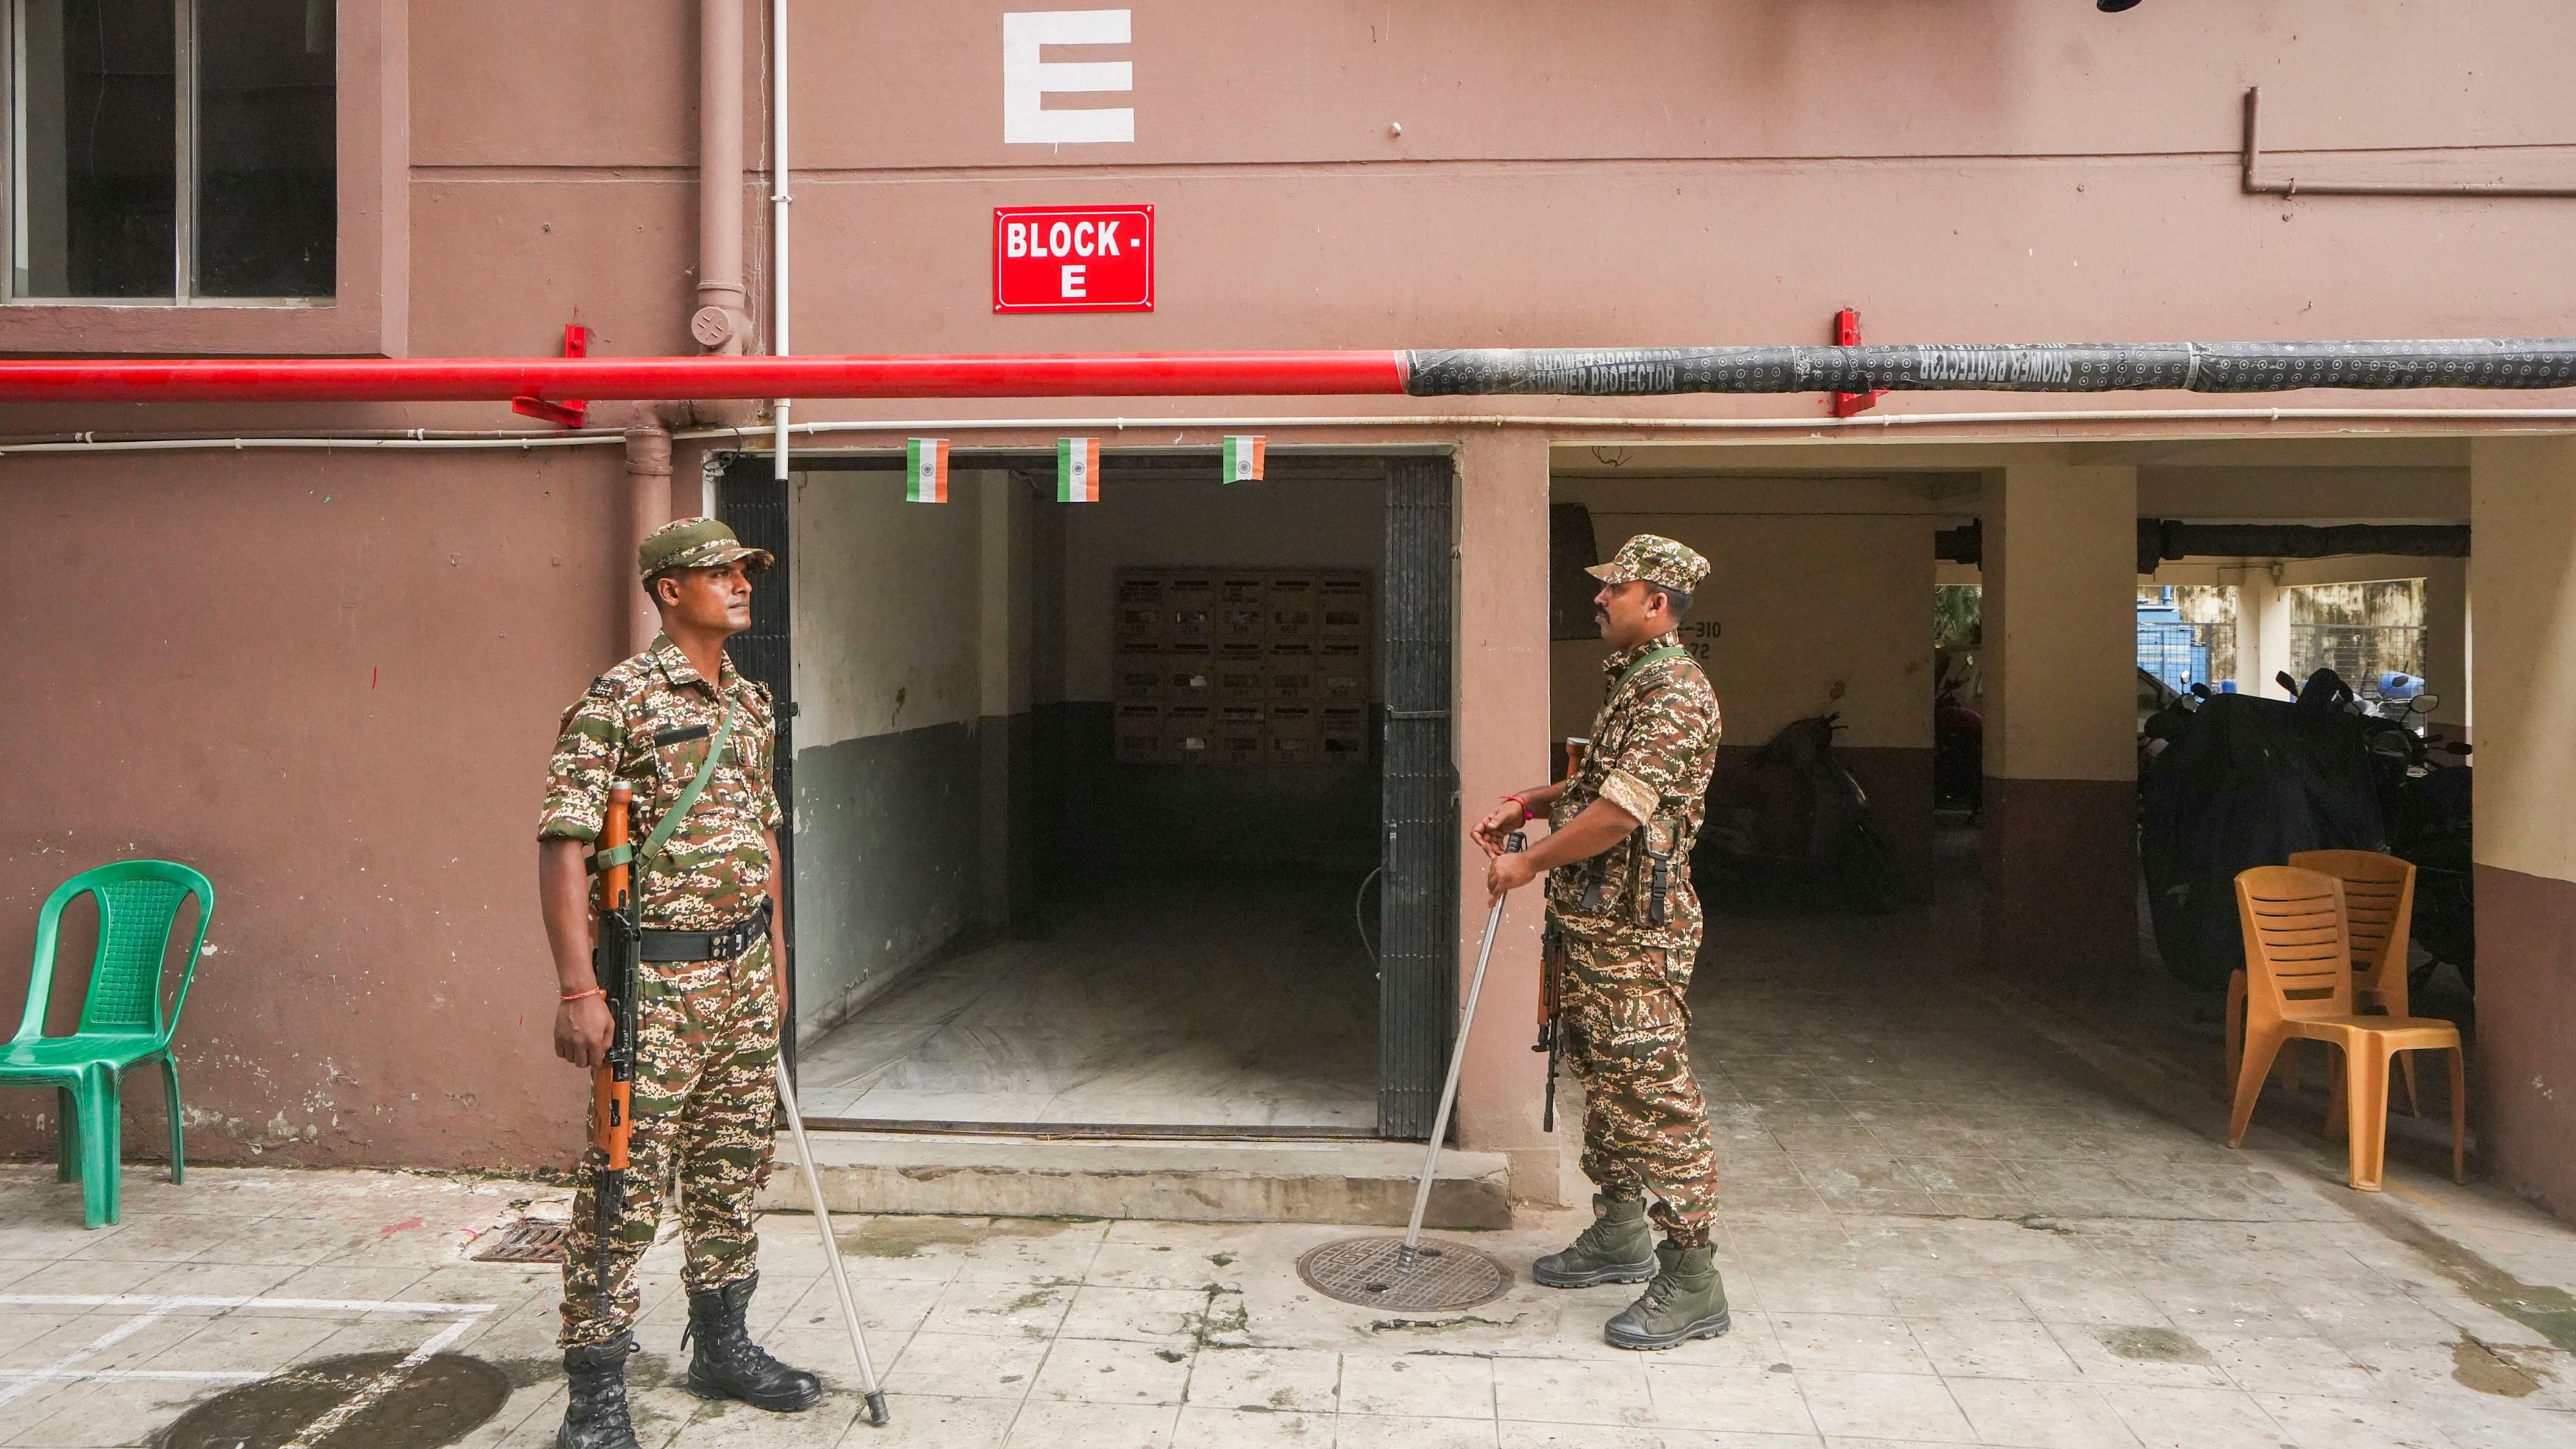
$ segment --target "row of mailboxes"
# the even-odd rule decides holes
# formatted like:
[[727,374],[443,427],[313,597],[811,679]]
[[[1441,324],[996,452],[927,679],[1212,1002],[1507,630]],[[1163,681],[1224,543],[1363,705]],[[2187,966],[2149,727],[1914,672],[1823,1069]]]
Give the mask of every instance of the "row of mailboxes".
[[1119,645],[1302,642],[1367,643],[1374,638],[1369,574],[1360,570],[1230,570],[1128,568],[1117,573],[1114,638]]
[[1119,701],[1224,704],[1270,703],[1324,705],[1366,705],[1372,697],[1374,680],[1370,650],[1362,643],[1123,644],[1113,658],[1112,696]]
[[1290,765],[1317,763],[1362,763],[1369,757],[1370,711],[1367,706],[1169,704],[1131,701],[1114,704],[1114,756],[1123,763]]
[[1116,758],[1129,763],[1297,764],[1365,761],[1369,756],[1375,631],[1369,573],[1363,570],[1289,569],[1127,568],[1118,572],[1112,663]]

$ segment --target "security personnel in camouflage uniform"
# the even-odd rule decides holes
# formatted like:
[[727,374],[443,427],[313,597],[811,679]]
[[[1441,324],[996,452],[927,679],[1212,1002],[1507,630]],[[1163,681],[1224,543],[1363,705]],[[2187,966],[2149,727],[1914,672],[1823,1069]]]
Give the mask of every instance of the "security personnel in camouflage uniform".
[[[1710,566],[1700,554],[1668,538],[1639,534],[1591,573],[1605,585],[1596,596],[1596,618],[1613,651],[1605,663],[1605,695],[1584,758],[1569,780],[1509,796],[1477,829],[1489,858],[1489,888],[1496,897],[1546,871],[1548,968],[1555,973],[1562,1030],[1586,1098],[1583,1169],[1596,1185],[1595,1222],[1568,1249],[1536,1261],[1533,1277],[1551,1287],[1647,1281],[1642,1297],[1605,1324],[1605,1338],[1616,1347],[1659,1349],[1726,1332],[1731,1323],[1710,1240],[1717,1174],[1705,1103],[1687,1063],[1687,990],[1702,932],[1702,914],[1688,875],[1688,852],[1700,827],[1722,727],[1712,686],[1674,633]],[[1529,851],[1503,853],[1506,835],[1543,814],[1551,832]],[[1650,1189],[1664,1244],[1654,1244],[1645,1198]]]
[[812,1407],[822,1392],[814,1375],[781,1364],[749,1340],[744,1315],[758,1279],[753,1200],[770,1167],[785,958],[768,933],[778,907],[773,715],[768,689],[738,674],[722,642],[748,626],[751,575],[772,561],[715,519],[695,518],[667,525],[643,541],[639,567],[664,625],[651,647],[602,674],[564,715],[539,828],[541,891],[562,1000],[555,1028],[557,1053],[580,1067],[599,1063],[612,1028],[591,967],[590,848],[601,832],[611,780],[633,785],[632,838],[642,842],[697,778],[713,747],[723,747],[705,786],[656,855],[632,863],[644,931],[632,1103],[633,1123],[624,1205],[602,1273],[593,1196],[602,1159],[595,1146],[584,1155],[567,1249],[561,1335],[570,1392],[560,1449],[636,1449],[622,1379],[639,1298],[630,1275],[655,1238],[667,1183],[678,1182],[693,1355],[686,1382],[694,1393],[788,1412]]

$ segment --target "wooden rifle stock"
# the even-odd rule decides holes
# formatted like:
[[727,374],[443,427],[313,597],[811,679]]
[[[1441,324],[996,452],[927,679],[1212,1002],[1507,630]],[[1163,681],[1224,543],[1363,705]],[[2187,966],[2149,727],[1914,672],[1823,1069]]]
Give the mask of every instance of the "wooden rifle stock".
[[[603,1254],[623,1207],[624,1175],[630,1163],[638,965],[640,961],[640,911],[635,901],[633,868],[622,856],[601,872],[600,915],[593,956],[594,972],[612,1019],[612,1038],[605,1058],[592,1075],[591,1143],[604,1155],[594,1192]],[[632,786],[622,781],[611,784],[598,849],[603,853],[631,845]]]

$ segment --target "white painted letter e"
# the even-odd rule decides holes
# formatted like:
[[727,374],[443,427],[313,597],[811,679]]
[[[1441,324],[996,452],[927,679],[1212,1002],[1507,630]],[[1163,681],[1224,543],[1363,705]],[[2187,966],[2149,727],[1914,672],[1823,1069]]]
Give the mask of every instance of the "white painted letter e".
[[1133,142],[1133,108],[1047,109],[1042,102],[1048,93],[1131,92],[1133,68],[1129,62],[1047,62],[1040,59],[1042,46],[1121,45],[1130,43],[1131,11],[1124,9],[1004,13],[1003,25],[1004,142],[1045,144]]

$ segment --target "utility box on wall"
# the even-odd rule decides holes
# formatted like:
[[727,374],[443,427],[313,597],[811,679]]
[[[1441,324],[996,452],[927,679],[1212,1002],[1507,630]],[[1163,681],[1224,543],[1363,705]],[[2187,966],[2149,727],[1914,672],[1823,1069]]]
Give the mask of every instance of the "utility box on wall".
[[1254,766],[1366,762],[1369,754],[1375,623],[1372,578],[1364,569],[1125,568],[1117,574],[1112,638],[1116,761],[1135,764],[1223,763]]

